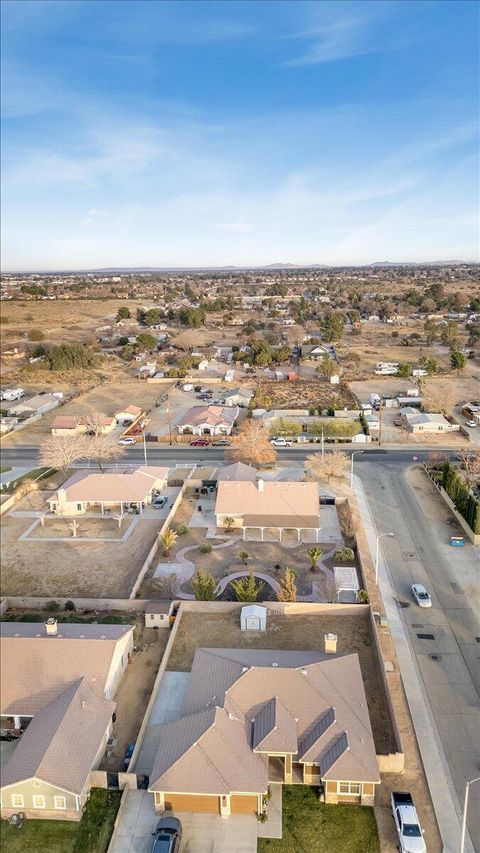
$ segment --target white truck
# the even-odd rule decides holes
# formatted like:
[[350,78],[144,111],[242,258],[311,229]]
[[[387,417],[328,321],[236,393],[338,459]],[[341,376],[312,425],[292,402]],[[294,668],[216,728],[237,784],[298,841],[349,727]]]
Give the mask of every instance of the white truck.
[[411,794],[403,792],[392,792],[391,797],[391,807],[400,843],[399,850],[402,853],[427,853],[427,850],[415,806]]
[[25,395],[24,389],[20,388],[13,389],[7,389],[1,393],[1,399],[11,402],[17,400],[21,398]]
[[380,408],[381,402],[381,398],[378,394],[374,393],[370,394],[370,403],[376,411]]
[[281,437],[271,438],[270,442],[272,446],[277,447],[283,448],[287,448],[292,446],[292,441],[285,439],[287,438]]

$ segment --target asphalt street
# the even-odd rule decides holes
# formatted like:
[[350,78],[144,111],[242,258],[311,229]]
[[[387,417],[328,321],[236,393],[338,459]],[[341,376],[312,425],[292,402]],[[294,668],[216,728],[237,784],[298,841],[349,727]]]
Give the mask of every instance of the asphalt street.
[[[394,462],[388,454],[383,460],[357,468],[357,474],[361,477],[378,533],[394,532],[394,539],[385,537],[382,542],[397,596],[397,602],[406,630],[412,654],[418,668],[433,715],[434,724],[460,805],[463,801],[465,782],[480,775],[480,626],[479,622],[480,600],[480,558],[478,550],[469,544],[459,550],[448,545],[451,528],[446,522],[447,511],[428,480],[413,485],[407,478],[404,465]],[[480,852],[480,785],[472,786],[468,816],[468,828],[476,850]],[[420,609],[414,602],[409,589],[414,582],[423,583],[431,594],[433,605],[431,609]]]

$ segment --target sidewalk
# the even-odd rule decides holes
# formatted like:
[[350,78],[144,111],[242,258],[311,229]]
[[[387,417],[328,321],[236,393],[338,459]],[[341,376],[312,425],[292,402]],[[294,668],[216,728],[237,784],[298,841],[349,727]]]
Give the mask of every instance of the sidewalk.
[[[461,808],[456,795],[448,766],[436,727],[434,718],[410,649],[409,641],[405,631],[397,604],[389,569],[381,551],[379,565],[379,586],[389,624],[406,696],[415,731],[445,853],[457,853],[460,849],[461,819]],[[376,544],[376,531],[361,481],[358,477],[354,477],[355,492],[359,511],[371,554],[375,554]],[[468,834],[465,849],[469,853],[475,853]]]

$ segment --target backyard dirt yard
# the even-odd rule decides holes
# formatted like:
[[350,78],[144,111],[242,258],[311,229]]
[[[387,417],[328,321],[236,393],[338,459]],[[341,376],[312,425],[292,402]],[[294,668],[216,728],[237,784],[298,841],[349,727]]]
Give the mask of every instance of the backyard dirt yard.
[[73,536],[72,519],[66,520],[46,518],[43,526],[39,523],[27,537],[28,541],[39,539],[72,539],[77,538],[84,539],[103,539],[120,540],[124,535],[132,523],[132,516],[122,519],[120,528],[118,522],[111,518],[103,519],[90,518],[76,519],[76,537]]
[[337,652],[356,652],[359,656],[377,754],[394,751],[395,747],[391,721],[374,643],[368,618],[362,615],[356,616],[322,615],[317,614],[285,616],[269,614],[267,618],[267,630],[263,632],[241,632],[240,627],[239,611],[231,613],[183,613],[166,669],[173,671],[190,671],[196,648],[239,648],[323,651],[323,638],[325,633],[335,633],[338,637]]
[[[3,595],[27,595],[47,597],[128,597],[140,569],[158,533],[160,521],[140,519],[127,541],[122,542],[76,542],[73,538],[66,542],[19,540],[19,536],[27,530],[34,518],[17,517],[7,514],[1,520],[2,589]],[[22,499],[15,507],[15,512],[44,509],[49,492],[34,492]],[[79,536],[82,536],[82,525],[89,523],[80,519]],[[111,534],[111,519],[105,522],[109,526],[107,535]],[[38,527],[33,534],[38,535]]]
[[112,736],[116,744],[109,750],[111,754],[103,759],[99,769],[110,771],[124,771],[124,757],[128,744],[136,741],[162,657],[170,635],[170,630],[145,628],[143,616],[136,621],[135,638],[135,648],[129,665],[126,669],[114,699],[116,703],[116,720],[113,726]]
[[274,382],[270,381],[258,381],[257,397],[260,405],[262,397],[267,398],[271,401],[268,406],[260,406],[272,409],[287,409],[298,408],[303,409],[314,406],[323,410],[333,407],[337,409],[350,408],[357,408],[358,404],[352,392],[346,384],[333,386],[323,380],[305,380],[299,379],[294,381]]

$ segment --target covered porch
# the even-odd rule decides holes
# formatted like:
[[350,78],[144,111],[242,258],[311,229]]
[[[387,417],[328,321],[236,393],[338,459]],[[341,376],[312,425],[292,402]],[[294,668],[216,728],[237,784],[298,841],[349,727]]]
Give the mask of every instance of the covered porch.
[[281,543],[283,533],[287,531],[292,531],[296,533],[297,542],[302,542],[302,532],[310,534],[313,541],[318,542],[321,529],[318,516],[309,516],[301,517],[293,515],[289,516],[282,516],[278,515],[266,516],[254,516],[247,515],[242,518],[240,526],[243,541],[247,539],[247,532],[255,530],[260,531],[260,541],[265,541],[265,532],[270,530],[277,531],[278,535],[278,540],[273,540]]

